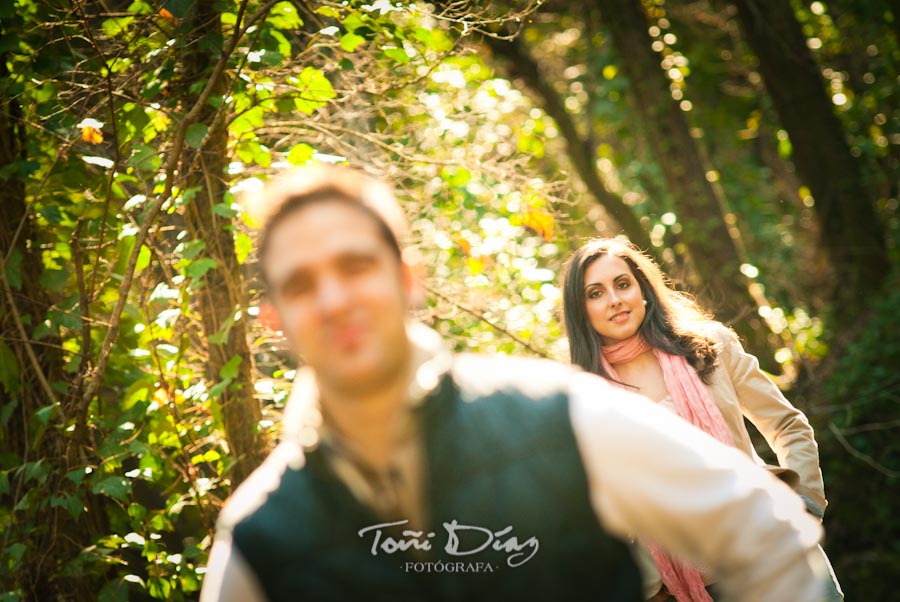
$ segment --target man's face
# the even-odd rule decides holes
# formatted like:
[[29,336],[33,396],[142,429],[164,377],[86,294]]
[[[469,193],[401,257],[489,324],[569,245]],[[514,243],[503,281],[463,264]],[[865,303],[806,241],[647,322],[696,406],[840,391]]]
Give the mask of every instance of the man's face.
[[295,210],[273,227],[263,267],[270,287],[270,298],[280,318],[281,328],[293,350],[313,368],[323,392],[338,391],[346,395],[370,393],[404,375],[410,351],[405,325],[412,283],[408,269],[385,240],[374,218],[361,209],[339,201],[323,201]]

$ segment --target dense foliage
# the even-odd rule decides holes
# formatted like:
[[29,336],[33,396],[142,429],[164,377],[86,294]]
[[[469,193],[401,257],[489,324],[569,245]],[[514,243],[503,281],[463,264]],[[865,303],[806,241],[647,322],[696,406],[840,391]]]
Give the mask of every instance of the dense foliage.
[[[218,508],[278,437],[278,419],[295,367],[279,336],[257,321],[262,293],[256,272],[254,225],[237,203],[240,194],[282,168],[314,162],[350,162],[394,182],[412,220],[414,239],[428,266],[427,299],[419,315],[460,349],[568,358],[558,317],[558,269],[569,251],[590,235],[626,233],[665,263],[680,286],[688,287],[737,328],[767,367],[779,373],[818,431],[830,504],[827,548],[850,598],[887,599],[900,561],[900,523],[890,507],[900,474],[897,299],[900,160],[900,13],[886,0],[817,2],[627,1],[441,2],[238,0],[14,0],[0,8],[0,599],[194,599],[199,591]],[[747,9],[800,36],[798,72],[784,74],[759,49]],[[779,99],[790,94],[830,114],[813,135]],[[835,167],[810,174],[806,160],[812,155]]]

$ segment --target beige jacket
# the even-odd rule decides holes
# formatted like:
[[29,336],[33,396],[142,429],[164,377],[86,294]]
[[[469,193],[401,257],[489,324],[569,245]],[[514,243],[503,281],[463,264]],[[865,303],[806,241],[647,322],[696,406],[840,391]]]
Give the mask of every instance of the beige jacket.
[[[754,449],[744,420],[745,416],[760,432],[776,455],[780,467],[768,467],[801,494],[808,498],[823,512],[827,504],[819,461],[818,449],[813,430],[804,414],[789,402],[775,384],[760,368],[757,359],[744,350],[735,334],[723,325],[717,323],[709,333],[719,344],[718,368],[714,371],[709,388],[729,428],[736,447],[762,463]],[[789,469],[795,472],[796,476],[782,469]],[[793,482],[797,476],[800,482]]]
[[[719,344],[718,366],[713,373],[708,387],[728,426],[736,447],[762,465],[816,505],[812,510],[824,511],[827,504],[819,462],[818,449],[813,430],[804,414],[790,403],[776,385],[760,368],[757,358],[744,350],[734,332],[718,322],[713,322],[706,333]],[[636,541],[634,551],[643,575],[646,598],[651,598],[662,586],[659,574],[647,548]],[[748,419],[760,432],[776,455],[779,466],[767,465],[755,451],[744,418]],[[706,582],[711,583],[716,579],[706,567],[701,567]]]

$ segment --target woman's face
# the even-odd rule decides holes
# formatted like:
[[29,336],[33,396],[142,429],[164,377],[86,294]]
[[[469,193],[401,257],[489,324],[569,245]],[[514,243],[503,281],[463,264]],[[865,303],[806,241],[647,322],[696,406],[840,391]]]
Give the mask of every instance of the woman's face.
[[639,285],[628,263],[620,257],[605,254],[593,261],[584,272],[584,288],[586,309],[591,325],[602,338],[605,345],[612,345],[634,335],[642,323],[646,313],[643,296]]

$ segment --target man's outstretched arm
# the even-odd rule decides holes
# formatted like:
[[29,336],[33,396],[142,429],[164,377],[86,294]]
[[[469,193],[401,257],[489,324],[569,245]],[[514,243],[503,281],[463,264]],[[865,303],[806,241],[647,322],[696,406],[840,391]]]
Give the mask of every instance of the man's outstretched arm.
[[265,602],[266,598],[261,589],[254,573],[228,537],[217,537],[211,551],[206,574],[201,592],[200,602]]
[[614,387],[593,375],[580,374],[573,378],[570,413],[575,435],[587,473],[594,510],[603,525],[614,535],[653,541],[672,554],[689,561],[698,561],[711,568],[719,586],[729,600],[757,601],[762,600],[820,601],[825,577],[821,557],[816,548],[822,529],[805,511],[801,498],[739,451],[721,444],[675,415],[643,397]]

